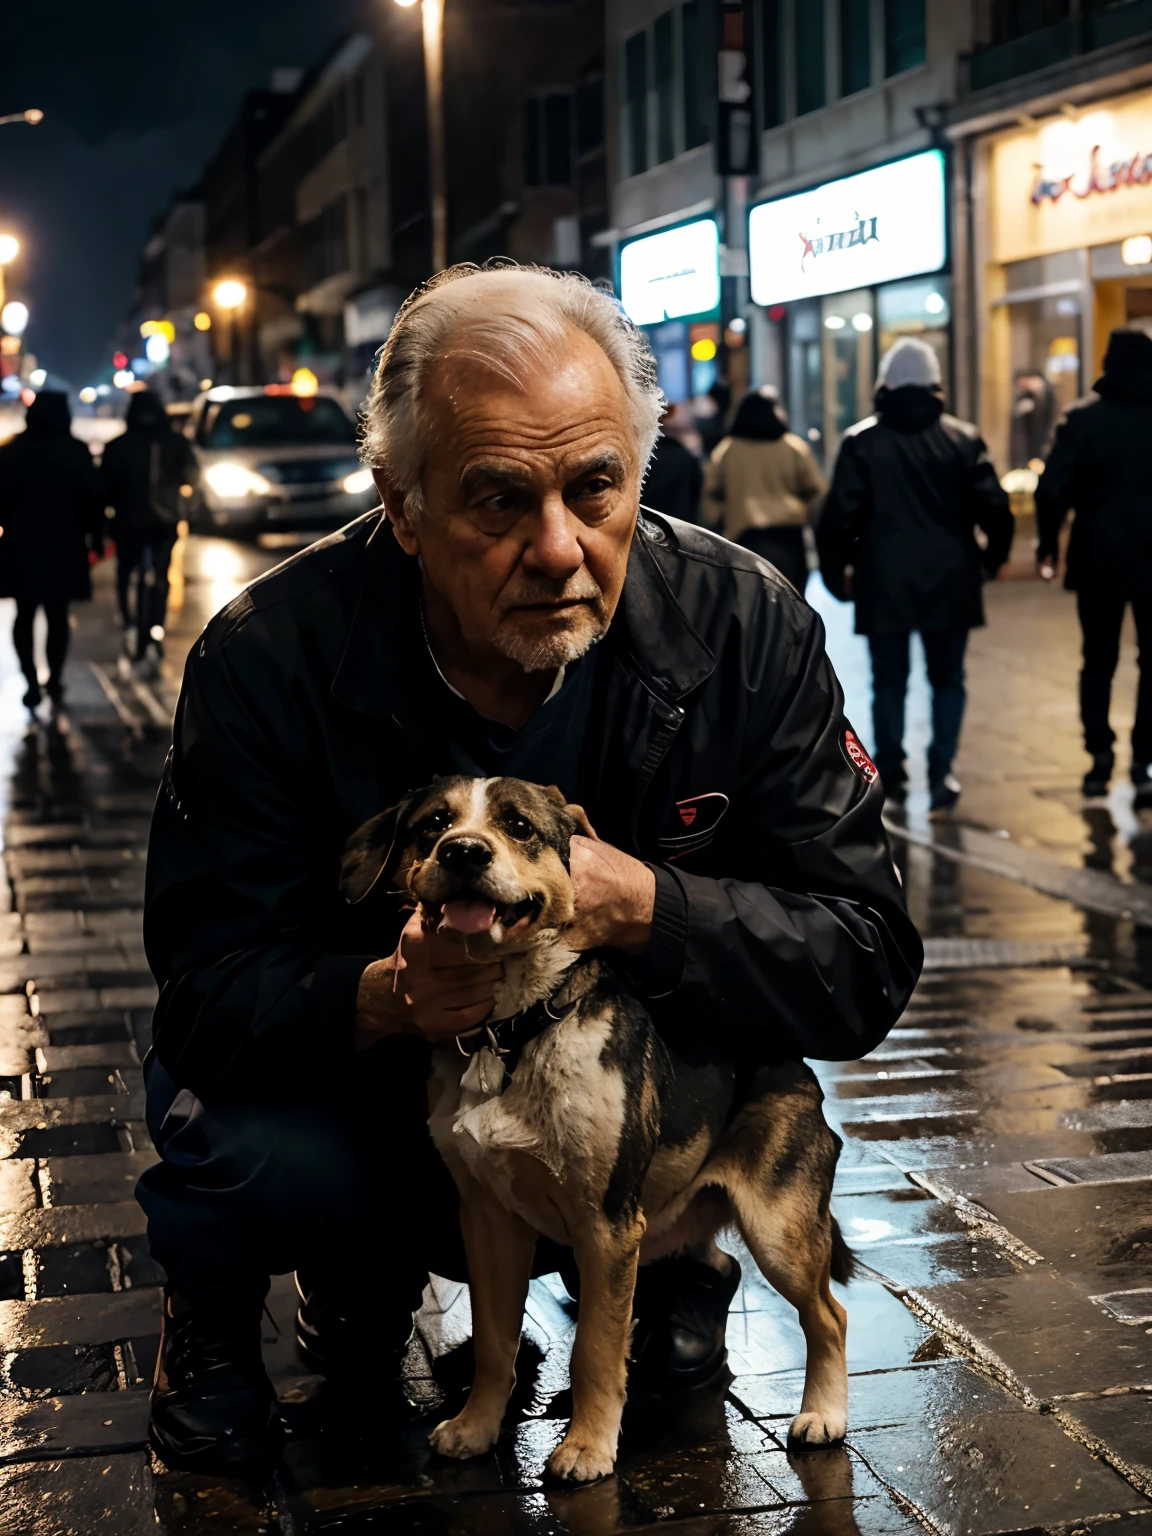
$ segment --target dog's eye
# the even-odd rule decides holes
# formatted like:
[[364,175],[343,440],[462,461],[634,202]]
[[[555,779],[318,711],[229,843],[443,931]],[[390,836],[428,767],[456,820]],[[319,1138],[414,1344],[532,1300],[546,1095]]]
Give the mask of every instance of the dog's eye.
[[429,832],[438,835],[444,831],[452,824],[453,818],[451,812],[445,809],[434,812],[426,821],[424,829]]
[[504,818],[504,827],[509,836],[518,841],[526,842],[532,839],[536,834],[536,829],[523,817],[515,813],[509,813]]

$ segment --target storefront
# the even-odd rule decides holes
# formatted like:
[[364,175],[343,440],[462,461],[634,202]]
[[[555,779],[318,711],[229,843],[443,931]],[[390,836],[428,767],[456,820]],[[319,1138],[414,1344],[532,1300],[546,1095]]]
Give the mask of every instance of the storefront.
[[1152,330],[1152,94],[1142,93],[1066,111],[1035,126],[988,137],[978,143],[975,161],[975,284],[978,321],[981,425],[999,467],[1037,470],[1059,411],[1090,389],[1100,370],[1109,332],[1124,324]]
[[871,411],[878,359],[900,336],[919,335],[938,351],[945,383],[950,379],[951,295],[944,154],[934,148],[796,194],[755,204],[749,211],[748,236],[751,297],[758,309],[759,355],[757,374],[780,384],[795,431],[806,436],[821,459],[830,465],[843,432]]
[[716,220],[707,216],[628,241],[619,250],[618,290],[625,313],[647,333],[656,359],[660,384],[669,403],[677,404],[707,393],[716,379],[720,329],[719,231]]

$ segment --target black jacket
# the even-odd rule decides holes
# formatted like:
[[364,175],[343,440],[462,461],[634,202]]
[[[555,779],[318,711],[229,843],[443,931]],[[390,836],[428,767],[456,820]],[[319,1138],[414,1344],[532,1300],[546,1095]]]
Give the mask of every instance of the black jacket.
[[[823,579],[834,596],[846,601],[845,568],[853,566],[851,597],[856,603],[856,631],[861,634],[974,627],[983,624],[982,573],[994,574],[1008,557],[1014,532],[1011,508],[976,428],[944,413],[938,395],[916,385],[877,394],[877,414],[853,426],[842,441],[831,486],[816,532]],[[987,534],[987,549],[981,552],[973,532],[978,525]]]
[[1069,509],[1076,512],[1069,541],[1065,584],[1070,590],[1106,589],[1120,595],[1152,595],[1152,481],[1149,476],[1149,445],[1152,441],[1152,381],[1113,379],[1106,375],[1097,383],[1096,393],[1071,408],[1060,423],[1036,493],[1038,559],[1056,559],[1061,528]]
[[87,446],[70,434],[66,407],[60,418],[38,423],[35,405],[29,408],[27,427],[0,450],[0,596],[35,602],[84,600],[91,597],[89,552],[98,546],[104,516],[99,476]]
[[676,438],[662,434],[658,440],[646,475],[643,493],[645,505],[663,514],[696,524],[701,522],[701,502],[703,486],[703,469],[695,454]]
[[142,538],[174,535],[178,518],[181,485],[195,483],[197,472],[192,446],[162,418],[157,424],[134,425],[130,419],[125,433],[107,443],[101,464],[106,505],[115,512],[114,537]]
[[[654,932],[640,982],[660,1028],[759,1059],[860,1057],[884,1038],[908,1000],[923,960],[881,825],[882,790],[850,734],[819,620],[768,565],[712,534],[651,516],[640,519],[622,600],[597,666],[598,701],[586,747],[599,787],[590,810],[600,835],[658,868]],[[200,1094],[273,1096],[339,1093],[353,1062],[354,1006],[360,975],[370,961],[393,951],[404,918],[392,895],[348,907],[336,890],[342,847],[355,827],[431,777],[416,730],[405,729],[407,660],[422,652],[417,566],[399,550],[387,523],[371,513],[258,580],[211,621],[191,654],[151,836],[144,929],[149,960],[161,989],[154,1034],[157,1056],[176,1082]]]

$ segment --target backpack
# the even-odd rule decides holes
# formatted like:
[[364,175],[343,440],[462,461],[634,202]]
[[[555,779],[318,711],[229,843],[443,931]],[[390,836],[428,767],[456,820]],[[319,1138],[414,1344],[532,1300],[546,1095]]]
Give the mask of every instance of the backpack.
[[157,437],[150,447],[148,503],[153,516],[166,526],[174,529],[181,519],[187,515],[187,503],[180,493],[182,481],[180,471],[171,461],[170,454],[166,463],[164,450],[167,445],[163,438]]

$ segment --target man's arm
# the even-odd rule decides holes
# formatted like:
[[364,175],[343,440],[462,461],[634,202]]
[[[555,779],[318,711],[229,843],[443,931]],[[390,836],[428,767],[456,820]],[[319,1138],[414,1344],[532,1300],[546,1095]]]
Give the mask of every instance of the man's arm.
[[969,484],[974,520],[987,536],[988,544],[980,563],[993,576],[1007,560],[1011,550],[1015,526],[1007,493],[1002,488],[984,442],[977,436],[970,444]]
[[854,546],[863,529],[871,505],[871,489],[855,436],[846,436],[841,443],[833,473],[832,483],[814,526],[815,536],[822,578],[830,593],[840,601],[850,601],[851,595],[846,579],[847,567],[855,564]]
[[1053,575],[1058,561],[1060,533],[1065,519],[1075,502],[1074,482],[1078,457],[1077,441],[1080,412],[1076,411],[1062,417],[1056,429],[1055,437],[1035,494],[1037,529],[1037,545],[1036,556],[1038,565],[1050,568]]

